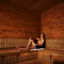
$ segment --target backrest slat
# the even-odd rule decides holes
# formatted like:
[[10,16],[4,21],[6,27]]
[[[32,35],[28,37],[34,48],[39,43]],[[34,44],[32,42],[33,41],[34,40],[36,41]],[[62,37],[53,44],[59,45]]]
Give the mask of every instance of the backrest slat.
[[19,46],[22,47],[22,46],[26,46],[28,42],[28,39],[0,39],[0,48],[6,48]]

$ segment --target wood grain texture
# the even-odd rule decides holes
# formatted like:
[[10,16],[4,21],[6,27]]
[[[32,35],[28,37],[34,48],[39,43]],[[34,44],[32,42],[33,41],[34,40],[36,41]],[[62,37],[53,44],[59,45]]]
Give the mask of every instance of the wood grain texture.
[[22,52],[19,56],[19,60],[17,61],[22,62],[23,62],[31,60],[34,60],[38,58],[37,55],[38,57],[38,52],[27,52],[23,53],[22,55]]
[[20,6],[18,7],[24,8],[30,10],[34,12],[41,13],[46,10],[53,7],[54,6],[63,1],[64,0],[3,0],[7,2],[7,3],[11,3],[13,5]]
[[0,48],[5,48],[18,47],[26,47],[26,46],[28,43],[28,39],[0,39]]
[[48,50],[50,49],[46,50],[38,51],[38,57],[40,61],[41,62],[43,63],[41,64],[64,64],[64,52],[60,51],[55,50],[57,51],[53,50]]
[[42,17],[41,21],[42,19],[41,26],[41,32],[44,32],[46,34],[46,38],[48,38],[53,39],[51,38],[60,39],[64,39],[64,2],[62,3],[61,3],[53,8],[43,13],[42,14],[41,19]]
[[41,62],[40,61],[36,59],[35,61],[35,59],[33,60],[28,61],[17,63],[20,64],[41,64]]
[[38,51],[38,59],[40,60],[41,64],[50,64],[50,55],[45,52],[42,51]]
[[32,11],[27,10],[19,8],[16,6],[11,5],[13,4],[9,4],[1,2],[0,3],[0,38],[29,38],[30,36],[35,37],[37,37],[39,35],[40,31],[40,15],[37,14],[32,12]]
[[56,50],[63,51],[64,51],[64,39],[47,39],[46,42],[46,49]]
[[[39,54],[35,51],[36,52],[28,52],[22,53],[18,54],[20,53],[16,54],[9,55],[2,57],[4,56],[0,57],[0,61],[1,63],[0,64],[26,64],[31,63],[29,64],[34,64],[37,63],[38,59],[37,61],[37,54]],[[3,59],[4,59],[4,60],[3,61]],[[35,62],[36,63],[34,63],[34,62]]]
[[64,56],[60,55],[59,56],[53,55],[53,64],[64,64]]

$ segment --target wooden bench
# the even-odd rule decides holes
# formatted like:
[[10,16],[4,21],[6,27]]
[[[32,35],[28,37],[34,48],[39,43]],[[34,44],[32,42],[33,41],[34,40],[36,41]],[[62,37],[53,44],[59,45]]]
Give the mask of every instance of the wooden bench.
[[62,50],[61,52],[53,50],[46,50],[48,49],[43,50],[31,51],[28,50],[24,51],[20,51],[20,52],[15,48],[13,49],[8,49],[4,50],[6,49],[0,50],[0,64],[22,64],[20,63],[25,64],[30,64],[28,63],[32,64],[36,63],[37,64],[64,64],[64,53]]
[[41,50],[43,51],[38,51],[38,58],[42,64],[64,64],[64,51],[59,51],[55,50],[57,51],[53,50]]
[[15,48],[13,49],[8,49],[4,50],[6,49],[1,49],[0,52],[0,64],[25,64],[30,63],[34,64],[34,62],[37,63],[38,59],[37,61],[38,56],[37,58],[38,54],[38,51],[28,51],[30,50],[20,51],[20,52]]
[[[5,40],[1,39],[0,42],[1,45],[3,46],[0,46],[1,50],[0,48],[0,64],[22,64],[20,63],[25,64],[23,63],[28,64],[35,64],[33,63],[38,64],[36,63],[41,64],[64,64],[64,49],[63,44],[64,46],[64,40],[63,39],[55,40],[57,39],[52,40],[54,39],[49,40],[51,39],[47,39],[46,45],[46,49],[45,50],[31,51],[22,51],[20,52],[14,47],[19,46],[23,46],[27,44],[28,40],[20,39],[3,39]],[[23,43],[26,41],[26,43],[24,44]],[[21,44],[23,44],[23,45],[19,45]],[[1,44],[6,44],[4,45]],[[6,46],[9,45],[11,46]],[[19,44],[18,43],[19,41]]]
[[46,49],[42,51],[38,51],[38,57],[41,63],[42,64],[64,64],[64,39],[46,39]]

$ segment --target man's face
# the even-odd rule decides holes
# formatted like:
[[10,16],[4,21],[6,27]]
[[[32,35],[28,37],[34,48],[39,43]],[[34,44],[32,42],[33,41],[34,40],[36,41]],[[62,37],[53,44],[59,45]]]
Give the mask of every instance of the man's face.
[[43,37],[43,34],[41,33],[40,37]]

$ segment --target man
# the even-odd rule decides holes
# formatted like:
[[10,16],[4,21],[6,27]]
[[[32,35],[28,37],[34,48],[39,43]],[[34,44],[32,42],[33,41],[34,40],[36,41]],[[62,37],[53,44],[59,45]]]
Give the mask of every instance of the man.
[[33,49],[45,48],[45,40],[46,42],[45,38],[45,34],[41,33],[40,38],[31,38],[30,36],[29,41],[26,47],[27,48],[24,48],[16,47],[18,51],[22,50],[26,50]]
[[30,49],[29,48],[31,49],[32,48],[37,48],[35,49],[41,48],[45,48],[45,34],[41,33],[40,38],[29,38],[29,40],[28,44],[26,48]]

